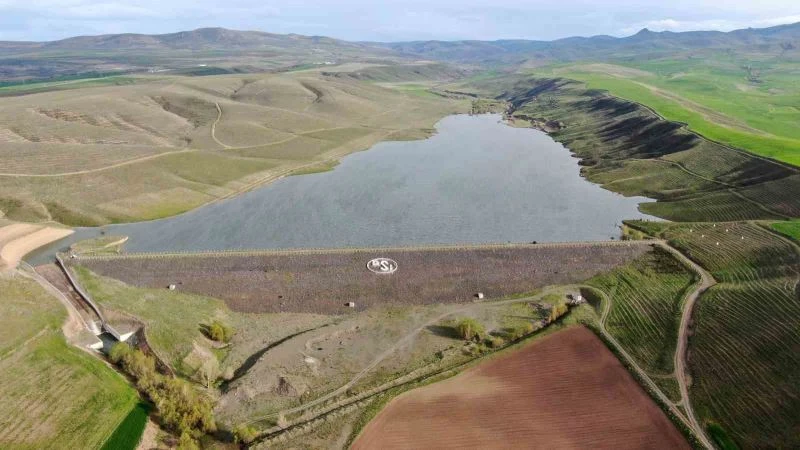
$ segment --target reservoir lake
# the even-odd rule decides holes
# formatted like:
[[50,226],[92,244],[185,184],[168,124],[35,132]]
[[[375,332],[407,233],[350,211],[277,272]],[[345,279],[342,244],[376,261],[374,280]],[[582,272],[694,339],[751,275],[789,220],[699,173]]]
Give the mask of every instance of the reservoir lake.
[[402,246],[448,244],[517,243],[606,240],[620,235],[619,226],[623,219],[652,218],[638,211],[638,203],[652,200],[642,197],[624,197],[581,178],[578,161],[565,147],[540,130],[507,126],[499,115],[449,115],[436,125],[437,133],[426,140],[378,143],[367,151],[347,155],[333,171],[287,177],[240,195],[167,219],[92,228],[77,228],[75,234],[27,256],[32,264],[43,263],[75,241],[106,234],[130,236],[124,251],[143,252]]

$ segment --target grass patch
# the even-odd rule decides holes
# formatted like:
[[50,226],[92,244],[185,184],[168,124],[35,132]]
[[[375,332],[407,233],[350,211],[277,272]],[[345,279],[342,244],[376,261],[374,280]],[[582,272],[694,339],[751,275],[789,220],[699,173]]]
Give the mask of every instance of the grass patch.
[[800,220],[793,220],[795,221],[775,222],[770,224],[771,228],[779,232],[780,233],[790,237],[796,241],[800,241]]
[[151,406],[142,402],[138,402],[105,443],[103,445],[102,450],[135,450],[138,446],[145,428],[149,414],[152,408]]
[[718,447],[723,450],[739,450],[739,446],[735,442],[727,433],[722,427],[717,424],[713,423],[709,423],[706,428],[707,432]]

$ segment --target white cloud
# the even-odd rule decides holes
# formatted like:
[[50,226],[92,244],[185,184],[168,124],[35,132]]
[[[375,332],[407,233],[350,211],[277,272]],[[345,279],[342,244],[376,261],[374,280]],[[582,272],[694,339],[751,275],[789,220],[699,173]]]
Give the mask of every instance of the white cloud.
[[767,27],[785,24],[789,24],[800,22],[800,15],[788,15],[745,21],[740,20],[722,19],[686,20],[678,20],[669,18],[640,22],[630,26],[624,27],[621,31],[622,35],[627,35],[635,33],[643,28],[646,28],[652,31],[670,31],[677,32],[703,30],[725,31],[729,31],[751,27]]

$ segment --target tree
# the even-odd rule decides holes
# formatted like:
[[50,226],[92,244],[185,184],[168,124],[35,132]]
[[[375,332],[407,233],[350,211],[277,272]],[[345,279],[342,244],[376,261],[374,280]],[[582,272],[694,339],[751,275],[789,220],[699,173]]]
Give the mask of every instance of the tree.
[[483,326],[473,318],[463,318],[455,326],[456,331],[460,337],[466,340],[480,339],[485,334],[485,330]]

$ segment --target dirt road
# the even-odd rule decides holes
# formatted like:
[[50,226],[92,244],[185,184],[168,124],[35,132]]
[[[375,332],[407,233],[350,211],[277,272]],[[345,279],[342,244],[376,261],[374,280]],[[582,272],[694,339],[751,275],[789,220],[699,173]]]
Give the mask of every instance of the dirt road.
[[681,393],[681,403],[686,412],[687,418],[696,435],[703,445],[710,449],[714,448],[707,436],[703,427],[698,421],[692,408],[689,393],[690,378],[687,372],[687,354],[689,331],[694,306],[699,296],[708,289],[718,283],[711,274],[677,250],[663,242],[659,245],[695,271],[701,278],[695,289],[685,297],[678,333],[678,340],[674,360],[675,373]]

